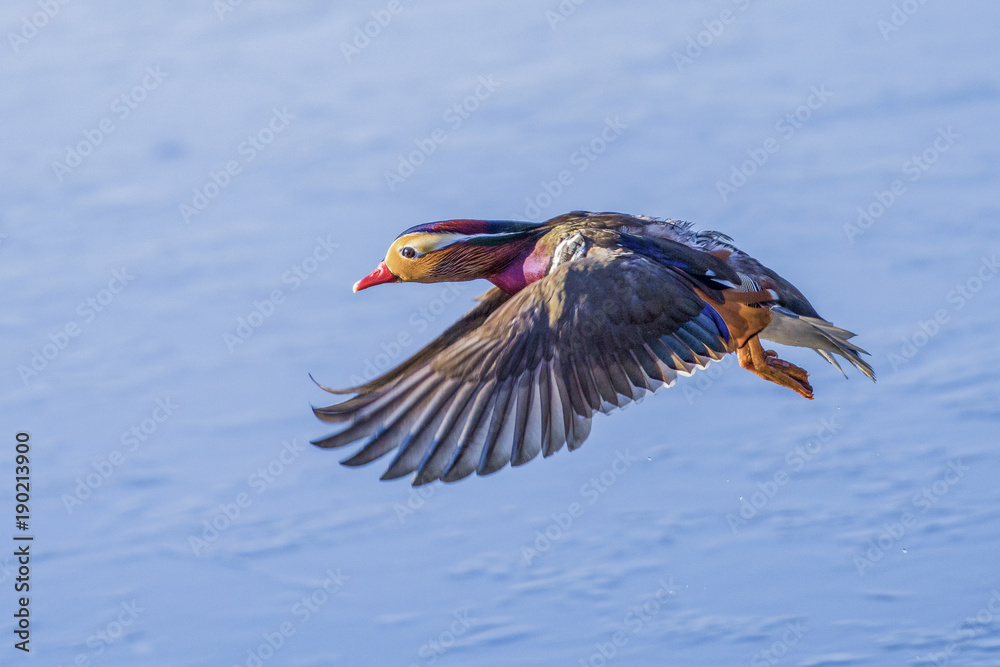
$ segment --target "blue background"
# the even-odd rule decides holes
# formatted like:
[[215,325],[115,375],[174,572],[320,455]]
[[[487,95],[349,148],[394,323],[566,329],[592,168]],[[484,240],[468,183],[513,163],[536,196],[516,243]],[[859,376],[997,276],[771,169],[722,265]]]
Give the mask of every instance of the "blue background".
[[[1000,664],[1000,500],[997,253],[1000,249],[997,5],[987,3],[795,2],[369,2],[331,8],[327,2],[15,2],[0,8],[0,180],[0,420],[0,508],[12,520],[14,434],[28,430],[32,441],[32,653],[13,649],[13,560],[0,555],[4,664],[177,665],[737,665]],[[307,377],[335,387],[401,360],[459,316],[488,285],[391,285],[352,295],[351,284],[374,268],[395,235],[414,224],[449,218],[544,219],[572,209],[613,210],[684,219],[721,232],[797,285],[828,320],[857,332],[880,377],[875,386],[855,371],[847,380],[807,349],[781,353],[811,371],[817,398],[812,403],[740,370],[731,358],[618,415],[597,418],[586,447],[486,477],[414,492],[405,482],[379,483],[384,463],[352,471],[306,442],[330,431],[308,409],[329,399]]]

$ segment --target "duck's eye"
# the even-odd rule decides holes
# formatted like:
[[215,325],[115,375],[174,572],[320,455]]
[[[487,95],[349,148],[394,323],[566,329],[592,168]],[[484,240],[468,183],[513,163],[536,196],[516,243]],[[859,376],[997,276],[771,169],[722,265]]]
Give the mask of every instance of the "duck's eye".
[[413,247],[405,246],[399,250],[402,257],[408,259],[412,259],[416,257],[417,253]]

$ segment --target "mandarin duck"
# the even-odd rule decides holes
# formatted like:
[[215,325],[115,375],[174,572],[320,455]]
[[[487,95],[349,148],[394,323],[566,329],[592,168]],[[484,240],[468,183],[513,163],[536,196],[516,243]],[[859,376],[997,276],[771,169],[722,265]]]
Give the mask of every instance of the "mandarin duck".
[[718,232],[693,230],[690,223],[621,214],[574,211],[540,223],[453,219],[411,227],[395,240],[377,269],[354,285],[355,292],[383,283],[465,281],[484,278],[495,284],[470,312],[402,364],[365,384],[341,391],[319,386],[333,394],[357,394],[348,400],[313,410],[319,419],[343,425],[340,431],[312,442],[322,448],[338,448],[360,440],[361,448],[341,463],[359,466],[398,450],[382,479],[395,479],[415,472],[413,485],[462,479],[474,472],[483,475],[567,448],[576,450],[589,435],[593,415],[625,406],[735,352],[741,367],[810,399],[814,396],[806,371],[763,348],[760,340],[811,348],[843,372],[833,354],[847,360],[874,381],[873,368],[859,355],[868,353],[848,340],[855,335],[824,320],[795,286],[732,245],[732,239]]

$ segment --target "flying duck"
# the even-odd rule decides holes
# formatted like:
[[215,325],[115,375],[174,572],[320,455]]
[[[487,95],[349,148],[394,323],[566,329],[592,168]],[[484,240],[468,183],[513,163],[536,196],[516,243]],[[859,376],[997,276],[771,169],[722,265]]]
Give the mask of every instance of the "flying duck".
[[333,405],[313,409],[319,419],[341,425],[340,431],[312,442],[321,448],[337,448],[359,441],[361,448],[341,463],[358,467],[394,451],[396,455],[381,479],[394,479],[414,473],[413,485],[462,479],[474,472],[484,475],[568,448],[577,449],[589,435],[594,412],[609,413],[735,352],[741,367],[812,400],[814,394],[806,371],[763,348],[760,340],[811,348],[839,369],[837,354],[875,381],[874,369],[859,355],[868,353],[848,340],[855,335],[824,320],[795,286],[735,247],[729,237],[716,231],[694,231],[690,223],[621,214],[574,211],[540,223],[472,220],[450,220],[414,226],[395,239],[378,268],[354,285],[355,292],[383,283],[465,281],[484,278],[495,284],[470,312],[402,364],[368,383],[329,393],[356,395]]

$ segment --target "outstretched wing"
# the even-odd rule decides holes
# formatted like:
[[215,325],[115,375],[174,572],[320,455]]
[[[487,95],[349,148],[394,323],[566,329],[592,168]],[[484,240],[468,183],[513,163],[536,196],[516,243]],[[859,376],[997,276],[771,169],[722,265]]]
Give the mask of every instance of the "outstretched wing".
[[678,374],[688,375],[727,354],[729,333],[720,316],[698,296],[689,277],[679,270],[637,255],[596,249],[585,258],[562,265],[508,299],[491,290],[477,308],[399,368],[359,388],[360,395],[338,404],[313,410],[320,419],[346,425],[338,432],[312,443],[329,449],[360,441],[363,447],[342,463],[360,466],[398,449],[382,479],[394,479],[416,471],[413,485],[462,479],[475,471],[482,476],[510,464],[521,465],[541,453],[547,457],[567,445],[570,450],[579,447],[589,434],[591,418],[596,411],[608,412],[674,382]]

